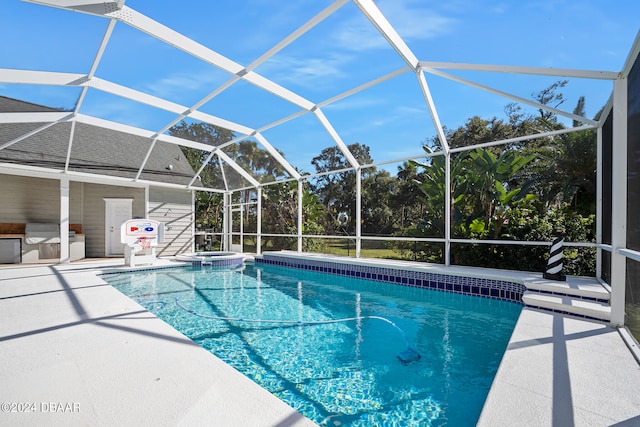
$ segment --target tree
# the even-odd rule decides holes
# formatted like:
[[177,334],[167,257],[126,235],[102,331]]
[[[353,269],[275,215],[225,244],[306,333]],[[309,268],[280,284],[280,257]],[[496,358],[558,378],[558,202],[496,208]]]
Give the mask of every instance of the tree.
[[[341,171],[340,170],[352,167],[338,147],[333,146],[324,149],[320,154],[311,160],[317,172],[325,174],[315,178],[312,184],[312,189],[319,197],[319,201],[326,207],[325,230],[331,234],[345,234],[352,235],[355,231],[355,217],[356,175],[355,170]],[[368,145],[355,143],[347,146],[360,165],[364,165],[373,163]],[[363,168],[362,173],[363,180],[376,173],[376,168]],[[339,221],[338,217],[347,219],[343,222]],[[326,173],[331,171],[340,171],[335,173]]]
[[[569,80],[562,80],[554,83],[548,87],[536,93],[532,94],[533,99],[544,106],[549,105],[555,109],[565,102],[564,95],[558,90],[564,88],[567,84]],[[557,118],[555,113],[547,111],[548,110],[539,109],[540,117],[544,122],[553,123],[557,123]]]
[[393,196],[396,191],[397,185],[397,180],[391,177],[388,171],[382,170],[369,175],[362,180],[362,233],[366,235],[381,235],[390,234],[393,230],[397,218],[392,207]]
[[[477,205],[484,215],[483,222],[483,230],[493,228],[493,239],[500,238],[506,212],[513,203],[524,197],[529,197],[526,192],[529,182],[518,182],[517,175],[520,170],[534,159],[536,155],[522,156],[515,152],[508,150],[503,151],[499,157],[484,149],[477,149],[469,153],[468,158],[472,166],[464,168],[464,178],[463,185],[465,192]],[[475,226],[477,231],[479,225],[476,221]]]
[[[270,182],[285,175],[285,171],[281,164],[266,151],[259,148],[255,141],[244,140],[236,144],[231,144],[221,150],[259,182]],[[231,131],[211,124],[198,122],[188,123],[182,121],[169,129],[169,133],[173,136],[217,147],[233,139],[236,135]],[[247,186],[249,184],[236,171],[226,165],[215,156],[204,167],[199,176],[202,187],[209,188],[215,188],[225,190]],[[197,222],[204,228],[211,228],[222,229],[222,219],[223,197],[221,193],[197,191],[195,197]],[[199,170],[209,156],[211,152],[183,146],[182,151],[194,170]],[[237,201],[243,203],[256,198],[255,190],[244,190],[238,194]],[[245,209],[246,216],[245,221],[249,221],[250,209]]]
[[[593,239],[594,233],[596,143],[593,130],[586,130],[458,153],[451,156],[451,211],[452,235],[461,238],[487,239],[550,240],[562,229],[567,240],[581,241]],[[542,132],[565,128],[555,115],[541,108],[538,115],[524,114],[519,106],[511,104],[506,107],[508,121],[473,117],[457,130],[445,130],[450,146],[457,147],[510,138],[534,132]],[[445,156],[429,157],[424,163],[408,162],[417,169],[402,167],[403,174],[413,176],[422,195],[424,214],[420,223],[411,225],[402,234],[420,237],[442,237],[444,232],[445,170]],[[452,244],[453,263],[539,271],[547,256],[547,247],[519,247],[500,245],[460,245]],[[570,271],[575,274],[592,274],[594,263],[593,251],[567,250]],[[566,101],[558,91],[566,85],[566,81],[560,81],[533,95],[538,102],[555,107]],[[580,98],[573,113],[584,116],[584,98]],[[437,251],[422,251],[427,256],[437,260]],[[425,144],[425,151],[432,154],[429,144]],[[534,222],[539,231],[529,228]],[[432,146],[437,142],[435,138],[430,141]]]
[[[214,146],[218,146],[232,139],[235,135],[231,131],[206,123],[195,123],[187,124],[184,120],[169,129],[169,134],[184,139]],[[221,193],[197,191],[195,197],[196,222],[203,228],[211,228],[222,229],[222,218],[223,198]],[[199,175],[201,185],[205,187],[220,188],[221,180],[220,165],[216,162],[209,162]],[[209,152],[193,148],[181,146],[183,153],[191,166],[195,171],[199,170],[210,154]]]
[[424,216],[424,211],[425,207],[421,193],[415,182],[423,181],[422,173],[418,173],[418,167],[415,161],[405,161],[402,165],[397,167],[396,182],[396,191],[391,196],[390,204],[394,209],[394,215],[396,218],[396,226],[400,230],[416,226]]
[[[297,182],[288,182],[281,184],[275,184],[264,187],[262,205],[263,209],[262,220],[264,225],[263,230],[266,234],[283,234],[296,235],[298,231],[297,227],[298,215],[298,186]],[[302,199],[302,214],[303,218],[302,229],[302,234],[321,235],[325,233],[321,223],[324,214],[324,210],[316,194],[312,193],[307,185],[303,188]],[[293,249],[297,239],[293,237],[271,236],[265,236],[263,245],[270,250]],[[303,239],[303,251],[318,251],[321,246],[320,240]]]
[[[572,203],[582,215],[589,215],[595,213],[596,171],[597,148],[596,143],[597,134],[592,130],[587,130],[540,138],[525,146],[521,150],[524,155],[535,154],[536,161],[529,170],[529,177],[532,183],[532,190],[545,204],[557,206],[562,203]],[[564,99],[560,96],[554,95],[550,88],[556,88],[560,87],[557,83],[544,91],[542,101]],[[577,115],[584,115],[584,97],[580,97],[574,110]],[[551,127],[543,130],[561,129],[565,127],[554,119],[545,122]],[[580,123],[574,120],[573,127]]]
[[[573,114],[583,117],[585,117],[585,97],[581,96],[578,101],[576,106],[573,112]],[[573,120],[573,127],[579,127],[581,123],[577,120]]]

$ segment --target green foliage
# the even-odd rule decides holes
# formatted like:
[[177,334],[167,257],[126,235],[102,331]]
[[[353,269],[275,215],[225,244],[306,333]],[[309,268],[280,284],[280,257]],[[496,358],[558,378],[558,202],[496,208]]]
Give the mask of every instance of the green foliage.
[[[289,182],[284,184],[276,184],[267,186],[263,188],[262,213],[263,232],[267,234],[284,234],[295,235],[299,232],[297,228],[298,222],[298,182]],[[302,211],[303,221],[302,226],[304,234],[317,235],[323,235],[323,229],[320,222],[324,214],[323,206],[319,202],[318,196],[310,191],[309,188],[304,188],[302,195]],[[280,236],[264,236],[263,241],[263,246],[269,250],[291,249],[293,247],[297,248],[296,238]],[[303,250],[313,252],[317,251],[322,242],[317,239],[303,239]]]
[[[234,135],[231,131],[206,123],[195,123],[187,124],[184,120],[169,129],[169,134],[184,139],[214,146],[220,145],[232,139]],[[223,194],[200,191],[195,191],[195,197],[196,223],[200,228],[221,231],[223,218]],[[217,163],[210,162],[208,166],[202,170],[199,176],[201,187],[216,187],[219,183],[220,170]],[[203,163],[207,160],[210,152],[182,146],[181,149],[193,170],[198,171]]]
[[[336,172],[324,174],[314,179],[312,185],[312,190],[318,195],[320,203],[325,207],[325,215],[323,225],[326,233],[337,235],[355,235],[356,223],[356,172],[352,170],[344,170],[352,167],[343,153],[337,146],[326,148],[317,156],[312,159],[312,163],[315,167],[317,173]],[[362,184],[362,231],[366,234],[386,234],[392,231],[395,221],[391,198],[394,193],[397,181],[386,171],[378,171],[375,167],[362,168],[361,174]],[[346,146],[361,166],[373,163],[370,153],[370,148],[363,144],[356,143]]]
[[[596,133],[591,130],[541,137],[524,142],[517,140],[519,136],[565,128],[554,114],[542,108],[530,115],[513,103],[506,107],[507,120],[472,118],[456,129],[444,129],[449,147],[462,147],[502,140],[512,141],[500,146],[491,146],[451,154],[449,166],[438,137],[426,141],[424,161],[404,161],[394,178],[388,171],[367,167],[361,169],[362,189],[361,228],[363,235],[387,235],[420,238],[445,238],[445,205],[450,204],[451,237],[463,239],[548,242],[561,233],[567,241],[585,242],[594,240],[595,229]],[[354,236],[356,228],[356,173],[341,150],[335,145],[324,150],[311,161],[319,176],[306,183],[302,193],[303,234],[307,236],[332,234]],[[452,264],[536,271],[545,270],[549,247],[545,245],[451,244]],[[262,232],[266,234],[294,235],[298,233],[298,182],[263,186]],[[284,177],[285,172],[272,156],[251,140],[224,147],[224,152],[260,182],[265,183]],[[425,262],[444,262],[444,244],[406,240],[388,243],[387,248],[370,248],[389,257],[392,250],[398,257]],[[232,132],[205,124],[188,124],[182,122],[170,130],[173,135],[215,146],[229,142],[234,136]],[[210,227],[222,227],[222,196],[216,193],[198,192],[196,198],[198,220]],[[565,247],[564,273],[591,276],[595,269],[595,250]],[[220,161],[207,162],[200,175],[203,186],[223,188],[235,179],[230,188],[242,182],[237,173],[226,168],[224,182]],[[566,101],[560,91],[568,82],[559,81],[532,96],[542,104],[556,107]],[[282,236],[263,236],[263,250],[297,249],[297,238]],[[360,165],[373,164],[368,145],[353,143],[347,148]],[[195,171],[207,160],[209,152],[185,148],[185,154]],[[303,238],[304,251],[319,252],[330,249],[326,241],[318,238]],[[246,209],[246,229],[256,230],[256,207]],[[256,198],[254,189],[235,193],[235,203]],[[342,239],[333,249],[351,254],[354,241]],[[585,99],[581,97],[574,111],[577,116],[584,115]],[[451,184],[446,185],[447,166]]]
[[[583,242],[594,241],[595,219],[595,168],[596,154],[595,133],[589,130],[536,139],[525,144],[515,143],[475,150],[451,156],[451,235],[457,238],[471,239],[539,241],[550,241],[560,233],[569,241]],[[411,162],[403,168],[402,173],[413,176],[422,195],[420,208],[424,213],[422,219],[400,231],[397,235],[423,237],[444,237],[445,167],[445,155],[426,158],[425,162]],[[464,126],[446,133],[449,144],[456,147],[509,138],[534,131],[540,132],[564,128],[553,114],[541,109],[538,116],[522,114],[518,107],[511,105],[506,107],[509,121],[485,120],[473,116]],[[527,246],[484,244],[451,244],[451,261],[455,264],[537,271],[544,271],[548,256],[548,246]],[[595,250],[565,247],[564,273],[590,276],[595,273]],[[556,92],[567,84],[562,80],[533,96],[539,102],[556,107],[565,101],[562,95]],[[418,248],[404,242],[393,246],[410,258],[420,258],[430,261],[438,259],[439,253]],[[580,99],[575,113],[582,116],[584,109],[584,99]],[[433,155],[432,148],[424,147],[427,154]]]
[[[551,241],[557,236],[562,235],[566,241],[594,241],[595,215],[583,216],[575,211],[567,204],[547,208],[538,201],[522,200],[509,210],[505,218],[504,234],[500,236],[500,240],[539,241]],[[452,260],[457,264],[541,272],[545,270],[549,253],[549,246],[533,246],[476,244],[478,245],[452,245]],[[564,256],[563,273],[574,275],[595,275],[595,251],[591,249],[579,249],[571,247],[565,247],[563,252]],[[470,235],[469,238],[482,238],[481,235]]]

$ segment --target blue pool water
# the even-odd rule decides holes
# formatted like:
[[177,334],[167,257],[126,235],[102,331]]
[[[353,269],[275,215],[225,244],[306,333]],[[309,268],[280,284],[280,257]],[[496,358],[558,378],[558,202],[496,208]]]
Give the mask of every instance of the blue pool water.
[[[521,308],[517,303],[389,284],[267,265],[249,266],[235,271],[199,267],[104,275],[105,280],[203,347],[225,361],[318,424],[332,426],[466,426],[475,425]],[[293,323],[253,323],[248,320],[279,320]],[[321,323],[338,319],[351,319],[337,322]],[[409,347],[418,353],[406,352]]]

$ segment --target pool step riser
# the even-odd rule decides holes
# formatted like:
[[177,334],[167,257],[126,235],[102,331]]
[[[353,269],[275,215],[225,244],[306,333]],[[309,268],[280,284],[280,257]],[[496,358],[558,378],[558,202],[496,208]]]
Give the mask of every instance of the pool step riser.
[[544,310],[562,314],[566,314],[592,320],[604,322],[609,322],[611,317],[611,310],[608,302],[596,301],[570,295],[542,293],[533,290],[529,290],[523,294],[522,300],[525,306]]

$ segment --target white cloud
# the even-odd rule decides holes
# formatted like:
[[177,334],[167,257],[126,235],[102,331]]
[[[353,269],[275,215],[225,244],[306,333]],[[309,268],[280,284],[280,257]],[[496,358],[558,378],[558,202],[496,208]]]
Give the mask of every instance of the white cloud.
[[384,104],[384,100],[380,98],[358,96],[360,97],[356,97],[346,98],[335,103],[323,107],[324,110],[338,111],[359,110],[366,108],[378,106]]
[[[430,8],[426,8],[422,2],[407,0],[391,0],[379,4],[382,12],[400,35],[406,41],[418,41],[432,39],[451,32],[456,21],[451,18],[442,15]],[[389,45],[373,25],[361,15],[356,15],[342,24],[332,36],[343,48],[357,51],[361,51],[385,48]]]
[[[146,85],[146,87],[151,94],[167,99],[171,99],[184,93],[185,91],[202,93],[203,97],[227,80],[214,70],[208,72],[202,71],[194,73],[185,73],[183,72],[171,74],[160,78]],[[231,77],[230,74],[227,79]]]
[[280,55],[275,57],[263,65],[258,71],[270,76],[275,81],[285,84],[294,84],[299,86],[313,88],[320,84],[327,84],[334,80],[344,78],[349,75],[343,71],[343,66],[352,60],[348,55],[336,54],[331,54],[324,58],[306,58],[302,59]]

